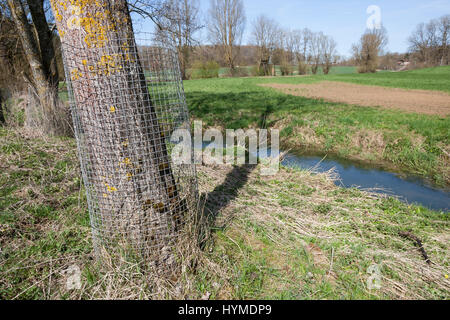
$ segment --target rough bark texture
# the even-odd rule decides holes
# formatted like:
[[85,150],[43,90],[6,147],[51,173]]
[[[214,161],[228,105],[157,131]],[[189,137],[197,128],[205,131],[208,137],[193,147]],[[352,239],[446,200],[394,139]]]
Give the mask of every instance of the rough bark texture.
[[56,86],[58,85],[58,72],[56,64],[54,47],[52,41],[52,36],[50,31],[48,25],[45,15],[44,6],[44,0],[31,0],[33,1],[28,1],[28,5],[35,29],[37,34],[39,46],[40,51],[43,65],[48,78],[51,85]]
[[33,79],[33,81],[39,97],[47,96],[49,88],[45,68],[42,63],[39,51],[25,13],[22,3],[18,0],[8,0],[12,15],[21,38],[22,45],[31,68]]
[[[20,37],[24,53],[28,61],[31,71],[32,79],[30,79],[38,99],[37,106],[41,107],[30,106],[26,111],[29,116],[26,120],[34,126],[40,126],[45,133],[52,134],[59,134],[65,132],[64,117],[58,108],[57,86],[58,82],[50,76],[49,70],[43,62],[40,50],[29,23],[23,6],[20,0],[8,0],[8,4],[10,8],[13,19]],[[45,22],[45,26],[41,25],[37,29],[42,29],[48,31],[48,27]],[[28,80],[24,73],[24,78]],[[29,1],[34,5],[36,3]],[[47,47],[46,51],[50,50]]]
[[51,0],[52,7],[61,39],[64,53],[66,73],[70,80],[76,104],[73,111],[85,183],[87,190],[95,241],[99,240],[99,245],[108,247],[117,244],[133,248],[154,261],[161,261],[170,258],[169,250],[186,207],[184,201],[180,198],[170,164],[162,127],[151,101],[144,74],[138,55],[128,8],[125,0],[78,0]]

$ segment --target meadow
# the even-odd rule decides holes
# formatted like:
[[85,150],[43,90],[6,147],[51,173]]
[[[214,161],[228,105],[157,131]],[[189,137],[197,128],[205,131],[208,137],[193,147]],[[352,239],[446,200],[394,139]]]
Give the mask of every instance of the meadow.
[[284,147],[330,153],[346,158],[379,164],[394,170],[416,174],[426,177],[441,185],[450,183],[448,152],[450,143],[450,116],[426,115],[376,107],[364,107],[326,101],[285,94],[270,88],[262,88],[262,84],[301,84],[316,83],[324,80],[409,89],[435,90],[450,92],[450,67],[444,67],[396,73],[319,75],[315,76],[255,78],[234,78],[185,81],[185,92],[192,116],[205,122],[207,126],[215,126],[232,129],[257,127],[276,128],[281,130],[282,143]]
[[[331,172],[318,174],[306,170],[282,168],[275,176],[264,177],[259,174],[260,166],[234,166],[198,165],[200,212],[205,220],[206,239],[190,256],[178,256],[184,272],[176,281],[146,275],[145,266],[125,257],[117,262],[107,259],[97,262],[94,257],[86,195],[81,179],[75,139],[71,138],[37,136],[26,130],[0,127],[0,134],[0,299],[206,299],[364,299],[448,299],[450,290],[448,254],[449,215],[362,190],[341,188],[334,184],[336,177]],[[205,121],[206,125],[228,128],[266,127],[280,129],[285,147],[316,149],[363,161],[383,163],[396,169],[421,174],[443,184],[448,183],[448,175],[449,117],[423,115],[373,107],[350,106],[285,94],[259,85],[274,83],[306,83],[322,79],[371,84],[381,81],[384,85],[427,89],[430,83],[436,83],[435,89],[446,90],[450,68],[442,68],[394,74],[347,75],[271,78],[235,78],[185,81],[188,105],[192,116]],[[76,264],[81,270],[81,289],[68,289],[66,269]],[[422,241],[429,263],[409,235],[413,235]],[[411,85],[412,78],[425,80]],[[374,266],[380,271],[373,274]]]
[[326,80],[329,81],[339,81],[355,83],[359,84],[379,86],[397,88],[414,89],[431,90],[447,92],[450,92],[450,66],[445,66],[441,67],[414,70],[403,72],[381,72],[365,74],[352,73],[350,72],[345,74],[342,72],[335,74],[333,72],[328,76],[311,77],[306,81],[310,82]]
[[[86,195],[81,180],[75,140],[71,138],[36,137],[29,133],[0,128],[0,164],[2,172],[0,179],[0,299],[206,299],[275,299],[449,299],[450,282],[448,276],[448,251],[449,215],[359,190],[336,187],[331,174],[313,174],[308,171],[282,168],[275,176],[260,176],[258,166],[198,166],[200,211],[206,219],[207,237],[200,248],[190,255],[180,254],[179,258],[185,272],[175,283],[154,275],[148,276],[145,266],[126,256],[116,261],[107,256],[99,262],[94,257]],[[68,278],[65,270],[75,265],[81,270],[81,289],[69,289],[66,285]],[[408,232],[420,238],[431,262],[427,264],[413,240],[403,237],[402,232]],[[369,283],[376,276],[380,287],[371,287]],[[374,265],[379,268],[379,274],[375,275],[369,270]]]
[[[330,71],[330,75],[337,74],[352,74],[356,73],[357,69],[356,67],[352,66],[334,66]],[[230,74],[229,68],[228,68],[223,67],[219,69],[219,77],[225,77],[229,74]],[[275,70],[276,76],[281,76],[281,70],[279,65],[275,65]],[[321,66],[318,69],[317,75],[323,75],[323,71]],[[293,67],[293,75],[299,75],[297,70],[296,69],[294,65]],[[245,68],[250,74],[252,67],[242,67]],[[308,69],[308,74],[312,76],[312,73],[310,69]]]

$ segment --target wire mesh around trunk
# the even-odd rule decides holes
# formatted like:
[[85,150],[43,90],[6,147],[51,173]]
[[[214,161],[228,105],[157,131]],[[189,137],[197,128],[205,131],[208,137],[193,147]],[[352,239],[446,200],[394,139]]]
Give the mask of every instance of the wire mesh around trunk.
[[183,129],[190,132],[190,124],[176,51],[169,47],[153,43],[150,35],[141,35],[131,39],[121,39],[109,40],[107,46],[88,48],[83,44],[78,46],[77,41],[67,42],[63,47],[67,83],[84,184],[86,189],[95,249],[120,250],[130,250],[147,261],[161,262],[174,259],[172,253],[176,239],[189,214],[195,211],[197,196],[196,168],[194,164],[177,164],[172,158],[173,143],[170,138],[174,130]]

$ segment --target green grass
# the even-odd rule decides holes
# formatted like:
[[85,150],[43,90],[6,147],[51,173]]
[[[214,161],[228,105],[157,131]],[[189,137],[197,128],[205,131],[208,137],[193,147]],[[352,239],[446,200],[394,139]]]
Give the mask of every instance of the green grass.
[[[450,215],[429,210],[419,206],[405,204],[390,198],[380,198],[356,189],[337,188],[327,175],[283,168],[274,176],[260,176],[258,167],[251,169],[223,166],[198,166],[200,197],[206,200],[203,212],[214,217],[208,227],[210,234],[203,250],[198,255],[195,270],[188,267],[177,283],[154,282],[141,268],[129,261],[118,266],[104,262],[100,266],[94,259],[85,191],[81,184],[75,143],[73,139],[29,137],[0,127],[0,162],[3,166],[0,184],[0,299],[99,299],[103,298],[140,299],[199,299],[207,293],[213,299],[449,299],[450,282],[445,278],[448,273],[448,251],[447,238]],[[75,264],[81,268],[81,289],[67,290],[64,270]],[[409,231],[421,239],[433,264],[428,267],[413,242],[399,236],[399,231]],[[367,287],[368,269],[373,263],[381,267],[382,287],[376,291]]]
[[[354,74],[357,72],[357,68],[353,66],[336,66],[331,68],[330,75],[350,74]],[[219,77],[222,78],[229,76],[230,73],[229,68],[225,67],[221,67],[219,70]],[[249,77],[250,75],[251,77],[252,69],[255,67],[251,66],[244,66],[240,68],[242,68],[247,71]],[[277,76],[281,76],[281,72],[280,67],[281,66],[275,66],[275,72]],[[322,67],[319,67],[317,75],[323,75],[323,72]],[[298,71],[294,65],[293,67],[293,73],[294,75],[298,75]],[[187,71],[188,73],[192,73],[195,69],[188,69]],[[311,71],[309,68],[308,72],[311,76]]]
[[402,72],[381,72],[365,74],[360,74],[356,73],[354,67],[334,67],[328,76],[320,75],[300,79],[284,78],[276,81],[276,83],[287,83],[291,84],[300,83],[312,83],[325,80],[330,81],[336,81],[349,82],[359,84],[380,86],[396,88],[413,89],[432,90],[450,92],[450,66],[439,67],[414,70]]
[[92,245],[88,240],[90,236],[89,219],[84,193],[80,188],[79,168],[74,139],[48,138],[44,140],[37,138],[27,138],[0,127],[0,157],[3,167],[0,182],[0,273],[3,277],[0,281],[0,299],[11,299],[15,297],[22,299],[44,299],[56,294],[50,290],[41,290],[47,281],[53,288],[56,277],[55,273],[59,273],[71,263],[70,256],[83,256],[87,259],[92,250]]
[[[357,299],[429,298],[444,299],[449,293],[437,288],[441,284],[446,286],[445,272],[440,274],[433,283],[420,283],[423,262],[417,250],[407,251],[408,243],[398,235],[400,231],[407,229],[427,242],[427,250],[438,256],[433,257],[446,270],[448,264],[445,259],[446,246],[443,239],[434,242],[431,233],[447,230],[449,216],[431,211],[421,207],[409,206],[393,199],[376,199],[357,189],[345,189],[334,187],[325,175],[313,175],[304,171],[282,169],[275,177],[261,177],[255,169],[230,205],[221,209],[212,242],[206,251],[206,260],[195,279],[196,288],[202,292],[210,292],[213,299]],[[200,186],[208,192],[224,179],[221,171],[227,174],[228,184],[221,196],[226,198],[235,192],[232,188],[240,178],[235,172],[230,180],[229,169],[205,167],[200,170]],[[367,289],[368,269],[373,263],[381,267],[382,288],[378,290]],[[207,205],[207,210],[215,210]]]
[[400,73],[386,73],[363,75],[340,75],[296,77],[260,78],[235,78],[185,81],[185,89],[188,105],[193,116],[204,121],[206,126],[219,126],[232,129],[254,127],[275,127],[281,130],[283,141],[286,147],[310,148],[323,152],[333,153],[348,158],[379,163],[394,169],[426,176],[439,184],[448,184],[450,180],[448,169],[449,164],[448,159],[443,152],[450,144],[450,117],[443,117],[410,113],[371,107],[361,107],[328,102],[283,94],[273,89],[258,86],[265,83],[308,83],[325,80],[353,81],[359,83],[426,89],[445,90],[450,89],[450,68],[444,67]]
[[[352,66],[336,66],[331,68],[330,75],[337,74],[352,74],[356,73],[357,69],[356,67]],[[224,67],[219,69],[219,77],[224,77],[230,74],[229,69]],[[281,72],[280,67],[279,65],[275,66],[275,71],[277,76],[281,76]],[[249,76],[253,67],[251,66],[247,66],[245,67],[241,67],[247,70],[249,74]],[[318,75],[323,75],[323,71],[321,66],[318,70]],[[298,75],[298,69],[297,71],[294,65],[293,68],[294,75]],[[311,70],[309,68],[309,74],[311,74]]]
[[397,88],[432,90],[450,92],[450,66],[443,67],[439,67],[401,72],[383,72],[371,74],[350,74],[333,77],[326,80],[335,81],[342,81],[360,84],[381,86]]

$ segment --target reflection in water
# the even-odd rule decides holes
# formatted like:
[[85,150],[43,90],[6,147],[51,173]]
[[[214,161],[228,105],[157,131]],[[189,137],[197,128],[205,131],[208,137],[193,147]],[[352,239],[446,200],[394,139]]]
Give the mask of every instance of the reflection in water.
[[[339,176],[339,180],[335,182],[338,186],[349,188],[354,187],[361,189],[368,189],[372,192],[376,192],[386,194],[397,197],[401,200],[408,203],[415,203],[434,210],[448,212],[450,211],[450,192],[433,187],[426,183],[422,178],[413,176],[401,177],[398,174],[386,171],[382,169],[339,158],[325,157],[313,155],[298,154],[294,152],[287,153],[282,161],[282,165],[292,168],[312,169],[315,172],[325,172],[333,169]],[[214,148],[214,142],[203,142],[203,148],[209,145]],[[267,154],[257,155],[263,158],[268,156]],[[268,150],[269,156],[272,151]]]
[[320,172],[324,172],[334,168],[341,179],[335,184],[346,187],[357,187],[361,189],[376,189],[371,191],[388,194],[399,197],[399,199],[409,203],[416,203],[435,210],[450,211],[450,193],[443,190],[436,189],[426,184],[424,180],[417,177],[409,177],[403,178],[394,173],[389,172],[376,168],[364,166],[347,160],[326,158],[308,155],[298,155],[290,153],[286,156],[282,163],[285,167],[299,167],[305,169],[309,169],[314,168],[314,171]]

